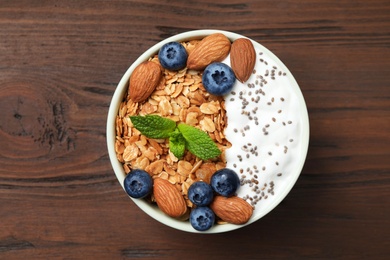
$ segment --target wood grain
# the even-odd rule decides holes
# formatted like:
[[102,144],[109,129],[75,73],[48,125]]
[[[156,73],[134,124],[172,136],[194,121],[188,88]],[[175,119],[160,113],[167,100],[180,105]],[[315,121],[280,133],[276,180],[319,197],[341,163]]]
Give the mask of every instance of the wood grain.
[[[390,76],[390,2],[385,0],[329,1],[324,0],[306,1],[234,1],[154,1],[54,1],[0,0],[0,259],[179,259],[195,257],[201,259],[282,259],[316,258],[321,259],[386,259],[390,254]],[[125,194],[116,179],[109,162],[106,145],[105,127],[108,108],[117,83],[130,64],[145,50],[166,37],[189,30],[208,28],[228,30],[251,37],[276,54],[289,68],[301,87],[309,110],[311,138],[307,161],[298,182],[285,200],[273,211],[258,222],[234,232],[214,235],[190,234],[171,229],[145,215]]]

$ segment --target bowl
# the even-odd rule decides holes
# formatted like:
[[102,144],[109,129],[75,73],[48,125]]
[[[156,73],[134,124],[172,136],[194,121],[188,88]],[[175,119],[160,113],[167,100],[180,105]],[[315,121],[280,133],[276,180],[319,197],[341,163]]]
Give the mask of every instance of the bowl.
[[[244,198],[255,207],[252,217],[248,222],[242,225],[228,224],[217,224],[208,230],[200,233],[218,233],[232,231],[256,222],[274,209],[288,194],[296,182],[302,170],[306,158],[309,141],[309,120],[306,105],[301,91],[292,74],[279,58],[262,45],[252,40],[256,53],[256,69],[247,82],[243,83],[236,82],[235,96],[243,94],[253,103],[259,103],[259,109],[256,115],[259,119],[254,126],[259,138],[252,147],[256,146],[256,156],[255,163],[249,168],[245,159],[242,161],[237,158],[233,152],[226,155],[228,162],[227,167],[234,168],[240,175],[242,185],[239,189],[237,196]],[[215,33],[222,33],[229,38],[232,43],[235,39],[248,37],[232,32],[219,30],[194,30],[175,35],[159,42],[140,55],[126,71],[116,88],[109,107],[106,130],[108,151],[111,164],[119,183],[122,187],[126,175],[122,163],[118,161],[115,148],[116,134],[116,119],[120,105],[128,88],[130,75],[139,64],[156,54],[163,45],[172,41],[180,42],[203,38],[208,35]],[[195,230],[188,221],[177,220],[164,214],[158,207],[143,199],[130,199],[143,211],[152,218],[172,228],[187,232],[199,233],[200,231]],[[241,119],[237,120],[242,113],[242,109],[227,109],[228,125],[225,130],[227,137],[232,137],[241,126],[242,137],[243,135]],[[229,93],[225,98],[227,107],[232,106],[227,103],[234,98]],[[243,143],[245,137],[237,138],[236,146]],[[257,102],[254,96],[255,91],[259,95]],[[229,56],[223,62],[229,65]],[[246,156],[253,156],[253,151]]]

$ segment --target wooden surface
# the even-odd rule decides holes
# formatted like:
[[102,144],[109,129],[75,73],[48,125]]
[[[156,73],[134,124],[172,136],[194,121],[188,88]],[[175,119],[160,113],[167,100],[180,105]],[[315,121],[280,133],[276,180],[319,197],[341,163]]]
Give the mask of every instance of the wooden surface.
[[[163,259],[303,259],[389,259],[390,249],[390,5],[389,0],[301,1],[239,1],[235,0],[171,1],[160,0],[116,1],[44,1],[0,0],[0,259],[124,259],[128,258]],[[191,234],[171,229],[148,217],[127,197],[116,179],[110,164],[106,147],[105,128],[108,107],[117,83],[130,64],[145,50],[166,37],[189,30],[207,28],[229,30],[252,38],[274,52],[289,68],[300,85],[309,109],[311,135],[308,157],[301,176],[289,195],[277,208],[258,222],[234,232],[214,235]]]

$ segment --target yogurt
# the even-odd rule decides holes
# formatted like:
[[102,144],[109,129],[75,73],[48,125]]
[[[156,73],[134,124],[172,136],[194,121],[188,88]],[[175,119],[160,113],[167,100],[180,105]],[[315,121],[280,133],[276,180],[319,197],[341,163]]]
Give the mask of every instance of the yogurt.
[[[270,200],[289,186],[289,178],[296,178],[296,174],[289,176],[299,166],[296,157],[300,155],[301,116],[302,110],[301,101],[296,92],[297,86],[291,85],[296,82],[291,80],[292,76],[285,66],[276,60],[272,55],[261,50],[254,44],[256,52],[256,62],[254,70],[250,78],[244,84],[237,80],[231,92],[225,96],[225,106],[228,122],[225,132],[225,136],[232,146],[225,151],[227,168],[233,169],[239,174],[241,181],[241,186],[238,192],[238,196],[248,201],[257,210],[262,207],[266,207]],[[230,55],[223,62],[230,65]]]

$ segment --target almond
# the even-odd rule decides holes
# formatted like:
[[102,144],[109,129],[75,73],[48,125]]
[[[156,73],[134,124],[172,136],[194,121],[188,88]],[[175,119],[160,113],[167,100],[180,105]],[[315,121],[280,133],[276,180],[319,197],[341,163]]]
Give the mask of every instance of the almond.
[[248,203],[244,200],[236,196],[230,197],[216,196],[213,201],[210,205],[210,207],[218,217],[225,221],[229,223],[236,224],[245,224],[249,220],[253,213],[253,207]]
[[247,81],[252,73],[255,65],[256,59],[256,55],[254,47],[252,43],[249,39],[243,38],[239,38],[232,43],[230,54],[231,67],[233,70],[237,79],[243,83]]
[[145,61],[137,66],[130,77],[129,84],[129,91],[130,99],[135,102],[141,102],[147,99],[155,89],[159,83],[162,77],[162,71],[160,65],[154,62],[150,61]]
[[188,57],[187,62],[187,68],[195,70],[202,70],[208,65],[213,62],[219,62],[228,56],[230,50],[231,44],[230,40],[222,33],[216,33],[205,37],[199,42],[191,52]]
[[175,186],[168,181],[157,177],[154,181],[153,192],[155,200],[158,206],[163,212],[169,216],[176,218],[181,217],[186,214],[187,210],[187,206],[183,196]]

